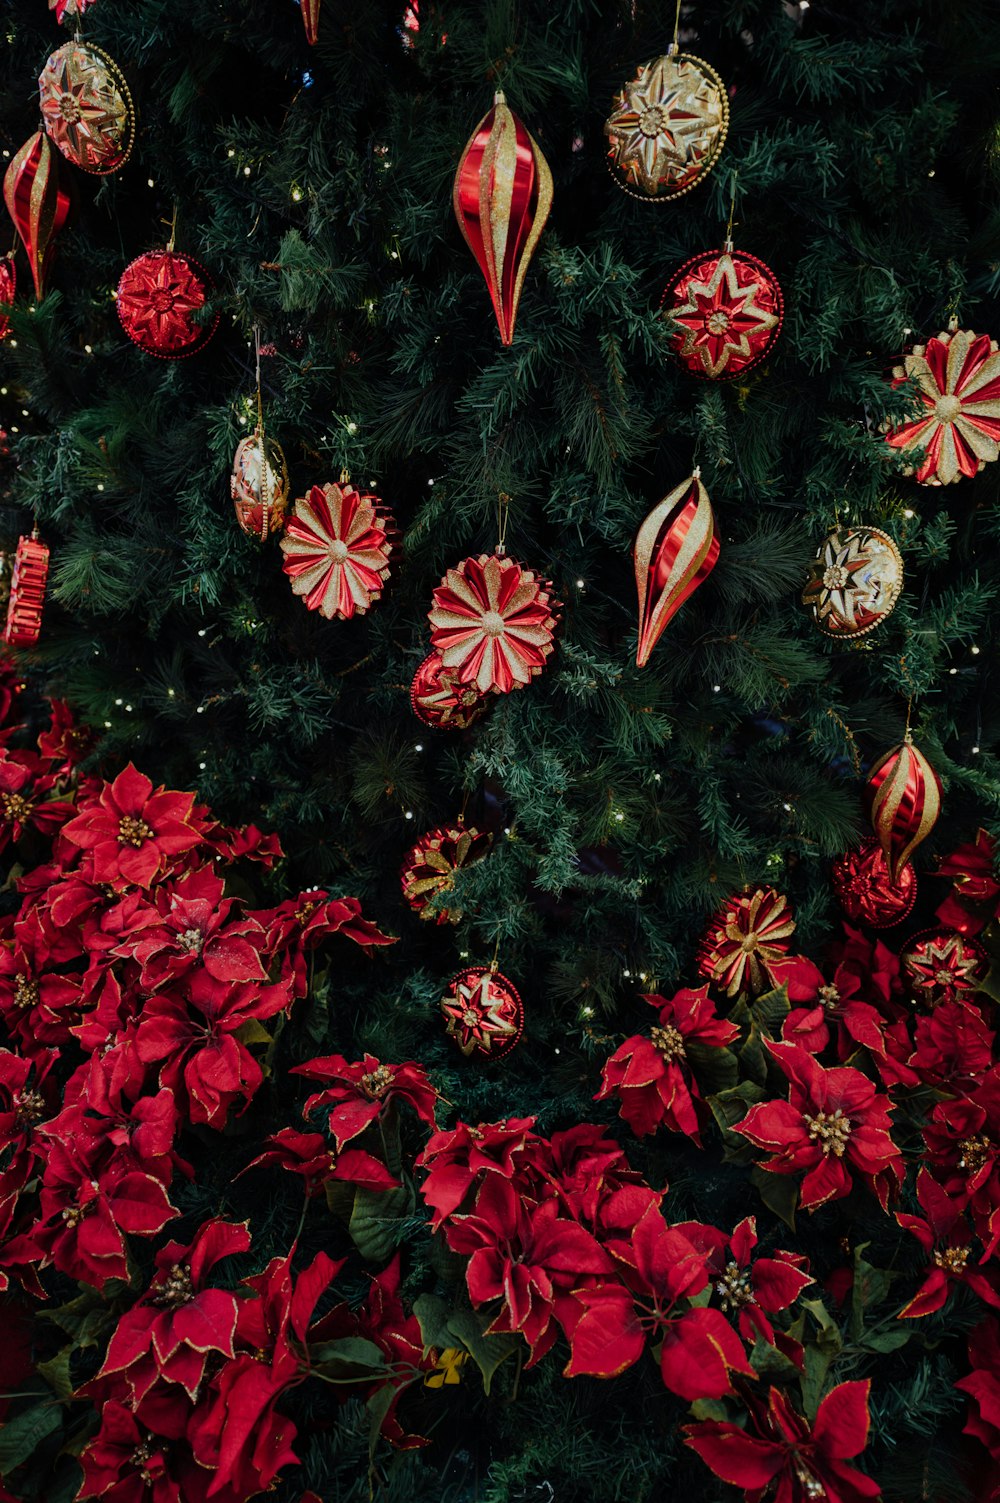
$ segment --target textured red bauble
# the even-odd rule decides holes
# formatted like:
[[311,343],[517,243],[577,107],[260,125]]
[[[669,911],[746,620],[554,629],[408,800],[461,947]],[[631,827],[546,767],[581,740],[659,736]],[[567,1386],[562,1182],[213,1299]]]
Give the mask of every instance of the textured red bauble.
[[440,653],[433,651],[420,664],[414,676],[410,691],[410,701],[414,714],[427,725],[440,730],[465,730],[484,714],[493,700],[493,696],[481,694],[475,685],[459,683],[457,670],[445,669]]
[[200,324],[195,317],[205,306],[215,285],[208,273],[193,257],[169,250],[159,250],[140,255],[122,272],[117,291],[117,307],[120,320],[129,338],[145,352],[161,358],[174,359],[193,355],[206,345],[216,330],[219,320],[218,312]]
[[49,565],[50,549],[39,537],[36,530],[29,536],[22,536],[18,541],[11,580],[4,640],[7,645],[18,647],[32,646],[39,640]]
[[696,470],[691,478],[675,488],[654,507],[640,527],[633,549],[634,568],[638,595],[639,626],[636,660],[638,667],[644,666],[669,621],[709,575],[718,558],[720,545],[715,531],[714,514],[706,491]]
[[728,247],[701,253],[688,260],[674,275],[660,300],[663,314],[673,331],[669,347],[678,360],[694,375],[710,380],[730,380],[748,372],[765,358],[780,333],[783,317],[783,296],[776,276],[762,260]]
[[803,603],[811,607],[818,630],[831,638],[849,640],[868,634],[881,624],[893,610],[903,587],[903,559],[893,539],[879,528],[837,526],[821,543],[802,594]]
[[[12,253],[0,260],[0,305],[12,306],[16,293],[16,267],[14,257]],[[9,314],[0,314],[0,341],[8,334],[10,322]]]
[[891,880],[883,851],[877,839],[868,837],[858,849],[846,853],[834,862],[831,874],[832,885],[846,916],[853,922],[861,922],[873,928],[888,928],[904,920],[912,910],[917,897],[917,877],[912,865],[908,863],[902,868],[895,883]]
[[945,1002],[969,1003],[990,969],[985,949],[973,938],[951,930],[927,930],[912,936],[900,956],[903,979],[915,999],[930,1007],[935,1007]]
[[39,103],[42,122],[50,139],[70,164],[95,175],[113,174],[125,164],[131,152],[135,134],[135,114],[128,86],[115,60],[99,48],[74,39],[62,45],[48,59],[39,78]]
[[452,979],[441,1002],[441,1011],[445,1021],[445,1030],[466,1057],[501,1058],[514,1048],[522,1036],[524,1025],[524,1008],[519,994],[513,984],[494,967],[468,967]]

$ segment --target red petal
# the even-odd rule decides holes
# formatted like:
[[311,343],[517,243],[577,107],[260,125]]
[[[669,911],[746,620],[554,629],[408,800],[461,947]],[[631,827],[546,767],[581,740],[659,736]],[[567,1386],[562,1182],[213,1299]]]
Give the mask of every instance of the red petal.
[[841,1459],[858,1455],[866,1446],[869,1424],[868,1401],[870,1380],[844,1382],[831,1391],[820,1403],[813,1429],[813,1442],[818,1449],[833,1457]]
[[765,1487],[785,1465],[781,1446],[748,1436],[738,1426],[710,1421],[684,1426],[685,1444],[690,1446],[719,1478],[739,1488]]

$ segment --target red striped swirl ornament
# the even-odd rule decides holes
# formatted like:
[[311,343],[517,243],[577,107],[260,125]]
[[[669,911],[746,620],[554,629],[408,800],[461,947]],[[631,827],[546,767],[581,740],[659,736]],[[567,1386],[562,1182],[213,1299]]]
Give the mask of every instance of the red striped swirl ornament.
[[941,802],[941,785],[937,774],[927,758],[913,743],[908,731],[904,741],[884,755],[871,770],[863,793],[867,812],[886,859],[890,880],[897,883],[914,850],[928,835],[939,817]]
[[55,250],[55,239],[69,218],[72,200],[61,182],[59,156],[44,133],[36,132],[13,157],[4,177],[4,200],[27,255],[38,300],[44,296],[44,286]]
[[720,545],[715,531],[714,514],[697,469],[691,477],[673,490],[657,504],[641,525],[633,549],[638,601],[639,627],[636,661],[639,667],[644,666],[669,621],[709,575],[717,562]]
[[484,117],[464,149],[454,181],[453,204],[459,227],[487,282],[504,346],[511,345],[524,278],[551,208],[553,187],[549,165],[525,126],[507,106],[502,92],[496,93],[493,107]]

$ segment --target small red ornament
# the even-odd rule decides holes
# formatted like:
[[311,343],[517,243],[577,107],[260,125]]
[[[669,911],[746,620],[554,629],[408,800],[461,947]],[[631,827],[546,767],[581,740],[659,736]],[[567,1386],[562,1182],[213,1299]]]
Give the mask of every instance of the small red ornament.
[[345,619],[365,613],[380,596],[389,573],[392,519],[377,497],[360,493],[349,485],[328,484],[312,487],[307,497],[298,499],[280,545],[284,554],[283,569],[291,580],[293,592],[303,597],[304,605],[329,619],[335,616]]
[[452,979],[441,1002],[441,1011],[445,1021],[445,1030],[466,1057],[477,1055],[492,1059],[501,1058],[514,1048],[522,1036],[524,1025],[524,1008],[516,987],[494,967],[468,967]]
[[849,851],[834,862],[831,874],[832,885],[846,916],[854,923],[860,922],[877,929],[890,927],[903,921],[913,909],[917,895],[917,877],[912,865],[908,863],[901,870],[896,884],[890,878],[885,858],[877,838],[867,838],[857,850]]
[[990,966],[985,951],[973,937],[945,930],[917,933],[911,938],[900,956],[903,977],[914,998],[932,1008],[944,1002],[969,1003],[987,974]]
[[748,372],[765,358],[779,335],[783,317],[783,296],[776,276],[764,262],[747,253],[735,251],[728,240],[724,249],[700,253],[686,262],[674,275],[660,300],[664,315],[675,331],[670,342],[671,351],[694,375],[711,380],[729,380]]
[[281,531],[287,511],[289,496],[289,476],[284,454],[279,444],[258,427],[253,434],[242,440],[235,453],[230,480],[230,491],[238,524],[244,533],[260,541],[266,541],[269,535]]
[[914,379],[926,412],[886,432],[886,444],[906,455],[915,450],[925,450],[924,458],[906,471],[924,485],[946,485],[975,474],[1000,454],[1000,355],[996,339],[959,328],[955,317],[945,331],[916,347],[893,372],[893,387]]
[[929,835],[940,813],[941,787],[937,774],[923,753],[916,749],[908,731],[904,741],[884,755],[870,771],[864,790],[865,807],[886,858],[890,880],[897,882],[914,849]]
[[55,250],[55,238],[68,221],[71,205],[69,194],[62,185],[59,156],[44,133],[38,132],[24,144],[11,161],[4,178],[4,197],[6,205],[27,254],[37,297],[40,301],[44,294],[44,285]]
[[709,575],[719,556],[719,542],[715,532],[714,516],[707,493],[696,470],[690,479],[678,486],[657,504],[641,525],[633,549],[636,584],[638,593],[639,627],[636,661],[639,667],[644,666],[669,621]]
[[196,322],[195,315],[204,308],[215,284],[206,270],[190,256],[167,249],[145,253],[134,260],[122,273],[117,290],[118,315],[127,335],[145,352],[161,358],[175,359],[193,355],[208,344],[220,320],[217,312],[202,323]]
[[511,345],[524,278],[551,208],[552,180],[546,160],[525,126],[507,106],[502,92],[496,94],[493,108],[483,117],[462,153],[453,187],[453,207],[459,226],[487,282],[504,346]]
[[50,10],[54,10],[56,18],[58,24],[62,24],[66,18],[75,18],[80,16],[95,0],[48,0]]
[[[13,304],[16,293],[16,266],[13,252],[0,260],[0,305],[9,306]],[[0,313],[0,342],[5,337],[9,330],[10,321],[8,313]]]
[[541,671],[553,649],[553,632],[559,618],[558,603],[551,598],[551,585],[506,555],[483,555],[466,559],[449,571],[433,594],[430,617],[432,645],[439,651],[445,668],[455,672],[459,683],[475,685],[480,693],[505,693],[522,688]]
[[482,695],[475,685],[459,683],[456,670],[445,669],[440,654],[434,650],[422,662],[415,673],[410,692],[411,707],[415,715],[427,725],[441,730],[465,730],[485,713],[491,701],[491,695]]
[[301,12],[306,38],[309,45],[315,45],[318,39],[318,32],[321,0],[300,0]]
[[127,83],[115,60],[98,47],[75,40],[63,44],[48,59],[39,78],[40,113],[45,130],[62,155],[76,167],[95,175],[108,175],[121,169],[131,153],[135,134],[135,113]]
[[903,562],[898,547],[889,535],[874,527],[838,527],[829,533],[819,548],[802,595],[803,604],[811,606],[817,627],[826,635],[840,640],[857,638],[872,631],[891,614],[903,588]]
[[698,973],[732,997],[749,992],[756,994],[774,982],[768,966],[788,954],[790,938],[796,927],[786,897],[772,889],[757,889],[751,893],[733,895],[714,917],[701,942],[697,958]]
[[450,892],[454,885],[454,873],[483,859],[492,844],[492,835],[459,825],[431,830],[417,841],[406,856],[401,873],[402,894],[406,902],[422,919],[441,925],[447,923],[456,924],[462,919],[462,909],[449,906],[429,907],[430,899]]
[[50,549],[38,538],[37,529],[29,536],[22,536],[18,542],[11,579],[4,641],[8,646],[27,647],[36,644],[40,633],[49,563]]

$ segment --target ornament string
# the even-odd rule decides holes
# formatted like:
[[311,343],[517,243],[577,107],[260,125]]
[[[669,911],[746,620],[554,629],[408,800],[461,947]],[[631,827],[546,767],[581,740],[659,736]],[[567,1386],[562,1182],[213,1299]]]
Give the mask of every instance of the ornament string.
[[168,253],[173,253],[175,248],[178,213],[178,207],[176,202],[173,207],[172,215],[170,220],[160,220],[165,225],[169,223],[170,227],[170,234],[166,248]]
[[668,56],[672,56],[677,51],[678,43],[679,26],[682,0],[677,0],[673,33],[673,39],[668,49]]
[[509,495],[503,492],[498,492],[497,511],[498,537],[496,551],[499,556],[503,557],[506,552],[506,539],[509,516],[509,507],[510,499]]
[[736,200],[738,169],[734,167],[732,175],[730,203],[724,248],[727,254],[733,252],[733,238],[734,216]]

